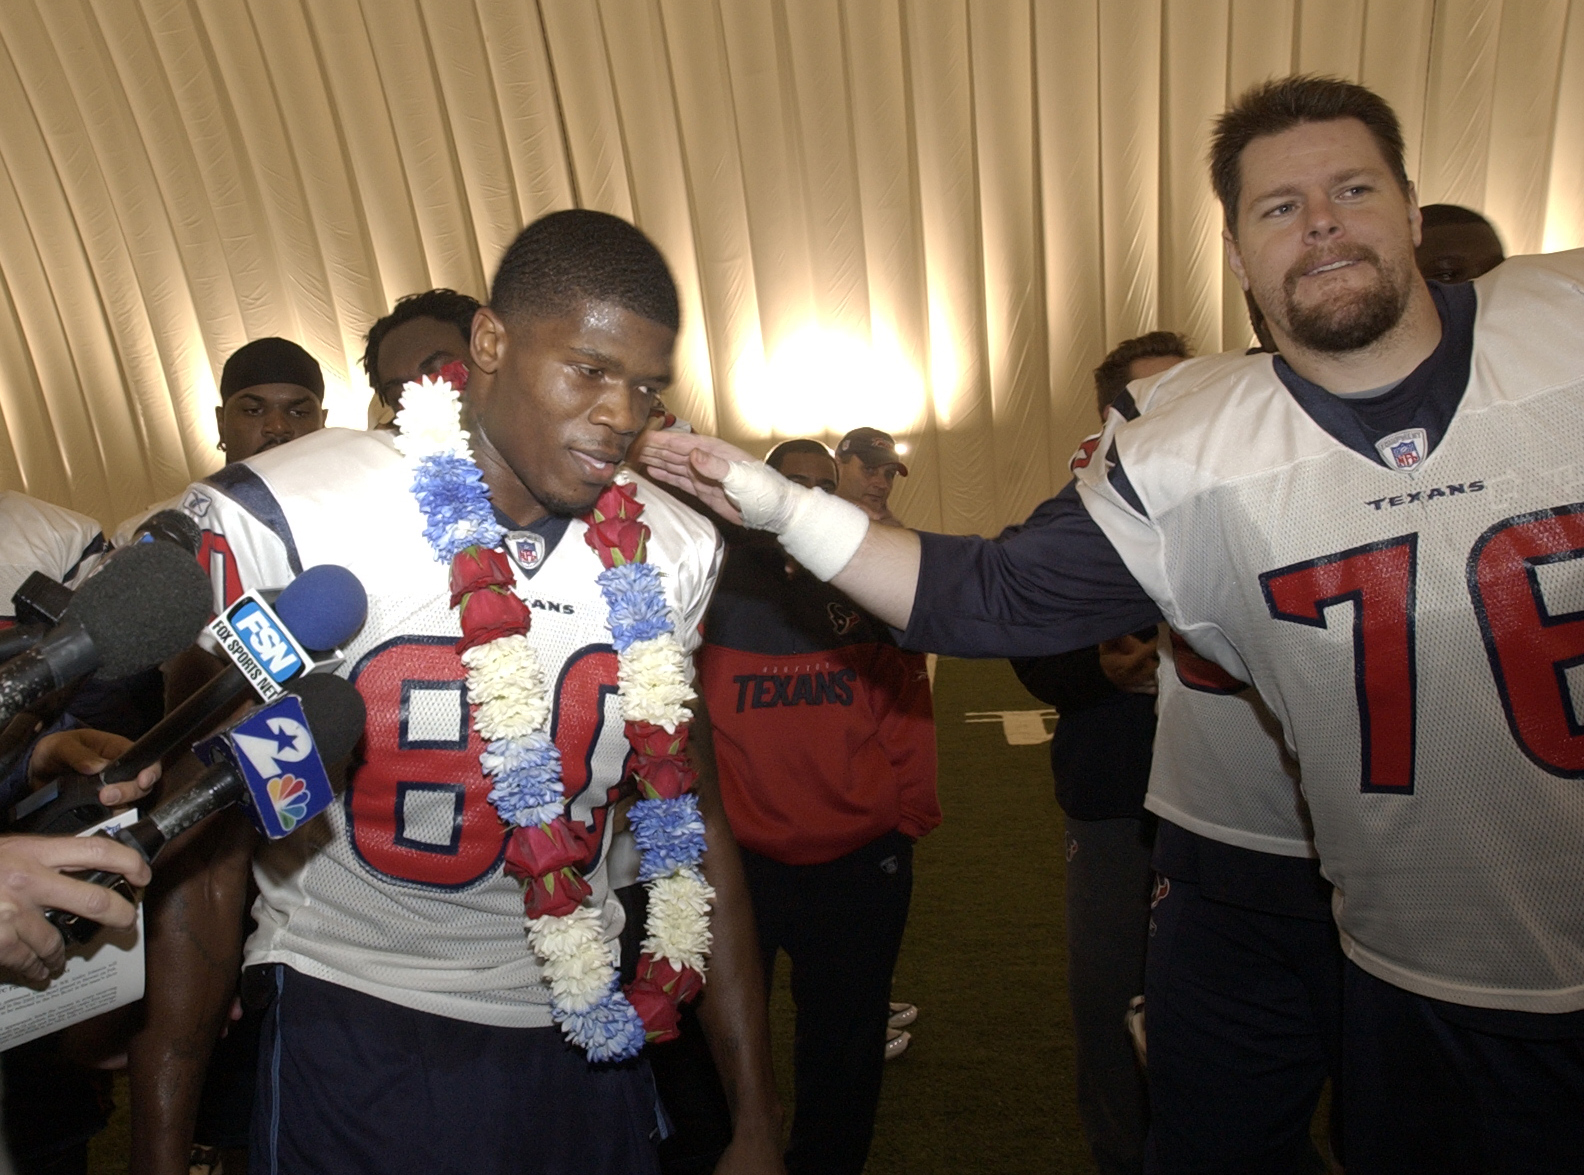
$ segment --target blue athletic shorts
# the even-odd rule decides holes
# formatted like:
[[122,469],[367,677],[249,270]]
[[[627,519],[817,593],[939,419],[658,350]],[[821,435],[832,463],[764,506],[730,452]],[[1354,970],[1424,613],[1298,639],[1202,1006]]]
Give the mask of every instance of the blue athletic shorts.
[[553,1028],[519,1029],[474,1024],[409,1009],[275,965],[274,994],[261,1033],[249,1168],[253,1175],[435,1175],[489,1172],[504,1175],[659,1175],[657,1101],[646,1061],[592,1065]]

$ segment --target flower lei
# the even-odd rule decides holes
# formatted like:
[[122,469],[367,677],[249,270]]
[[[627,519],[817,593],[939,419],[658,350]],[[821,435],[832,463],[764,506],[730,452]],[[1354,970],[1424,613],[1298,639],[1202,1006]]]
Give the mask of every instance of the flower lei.
[[584,902],[592,893],[581,872],[599,846],[592,831],[567,817],[559,752],[547,733],[551,709],[544,676],[528,637],[530,610],[514,592],[515,572],[500,546],[504,537],[460,423],[459,387],[466,386],[467,368],[457,363],[404,388],[396,445],[412,469],[411,490],[425,518],[425,537],[440,562],[450,561],[451,606],[459,608],[463,635],[455,647],[465,668],[474,728],[488,745],[479,762],[494,784],[488,798],[511,830],[504,869],[523,884],[527,934],[551,993],[551,1011],[566,1037],[597,1062],[635,1057],[647,1040],[664,1041],[678,1036],[679,1006],[701,991],[710,944],[709,909],[715,895],[698,866],[705,847],[704,827],[692,789],[696,774],[685,752],[689,728],[685,659],[661,585],[661,572],[644,560],[650,528],[638,520],[644,509],[632,484],[612,483],[586,517],[585,539],[605,566],[598,578],[618,659],[618,695],[640,797],[628,813],[649,898],[645,937],[635,979],[624,991],[619,984],[616,947],[602,941],[600,910]]

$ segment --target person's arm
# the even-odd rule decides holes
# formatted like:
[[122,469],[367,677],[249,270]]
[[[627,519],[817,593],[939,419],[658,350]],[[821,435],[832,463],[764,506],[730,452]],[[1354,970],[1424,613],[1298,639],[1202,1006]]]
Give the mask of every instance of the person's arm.
[[240,963],[248,879],[255,836],[245,817],[236,812],[223,812],[179,839],[161,856],[159,871],[147,897],[147,972],[143,1022],[130,1041],[128,1052],[131,1088],[132,1150],[131,1171],[138,1175],[186,1175],[201,1092],[211,1052],[220,1035],[236,989]]
[[753,912],[737,848],[719,797],[709,717],[701,699],[696,701],[687,751],[699,774],[696,786],[708,846],[701,862],[704,875],[717,894],[710,923],[713,937],[707,985],[697,1008],[726,1097],[733,1121],[733,1139],[716,1168],[717,1175],[742,1175],[749,1172],[781,1173],[781,1114],[771,1061],[764,980],[761,971]]
[[658,479],[688,489],[729,518],[777,533],[788,553],[821,579],[827,579],[884,622],[907,630],[903,643],[910,648],[971,657],[1057,654],[1154,624],[1162,615],[1086,510],[1072,482],[1052,500],[1051,515],[1042,525],[1022,530],[1003,541],[915,532],[871,525],[860,509],[829,495],[799,487],[719,439],[676,433],[647,433],[633,455]]

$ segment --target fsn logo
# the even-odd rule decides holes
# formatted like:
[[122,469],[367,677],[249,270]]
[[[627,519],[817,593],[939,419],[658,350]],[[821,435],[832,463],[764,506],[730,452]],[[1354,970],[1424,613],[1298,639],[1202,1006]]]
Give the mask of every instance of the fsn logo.
[[301,662],[288,641],[268,614],[254,602],[250,601],[232,617],[232,624],[251,652],[276,682],[283,682],[295,673]]
[[289,832],[305,817],[309,804],[308,790],[305,781],[291,774],[286,774],[268,781],[267,789],[278,820],[283,830]]

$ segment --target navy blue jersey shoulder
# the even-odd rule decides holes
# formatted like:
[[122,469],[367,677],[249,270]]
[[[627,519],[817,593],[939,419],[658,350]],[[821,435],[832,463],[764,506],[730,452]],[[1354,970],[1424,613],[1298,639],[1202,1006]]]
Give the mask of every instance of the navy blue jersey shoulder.
[[1450,425],[1468,383],[1472,352],[1477,295],[1472,283],[1446,285],[1430,281],[1429,287],[1442,324],[1441,338],[1434,351],[1390,392],[1369,400],[1339,398],[1298,375],[1279,354],[1272,362],[1280,379],[1307,414],[1340,443],[1377,463],[1385,464],[1375,445],[1382,438],[1410,428],[1424,428],[1428,450],[1433,451]]
[[1042,656],[1070,651],[1155,624],[1162,616],[1083,505],[1071,481],[1059,494],[1041,505],[1023,526],[999,540],[920,532],[921,560],[913,611],[902,642],[905,647],[967,657]]
[[303,569],[291,530],[280,504],[261,477],[244,463],[235,463],[224,467],[204,480],[208,484],[223,492],[269,529],[282,541],[293,576],[300,575]]
[[811,654],[854,645],[894,643],[889,629],[860,608],[836,588],[821,582],[799,567],[789,576],[786,556],[776,543],[748,539],[730,542],[705,621],[705,642],[711,645],[770,656],[792,656]]

